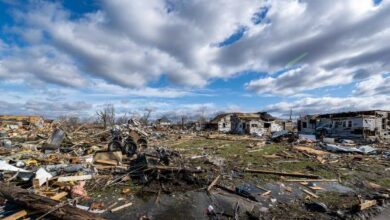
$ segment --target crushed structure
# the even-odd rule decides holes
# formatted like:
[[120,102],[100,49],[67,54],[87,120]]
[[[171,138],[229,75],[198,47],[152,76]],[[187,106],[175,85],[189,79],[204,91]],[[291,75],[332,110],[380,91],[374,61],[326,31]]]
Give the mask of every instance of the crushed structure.
[[25,125],[27,126],[32,125],[38,127],[43,127],[45,120],[44,121],[43,117],[34,115],[30,116],[26,116],[10,115],[0,115],[0,125],[18,125],[20,126]]
[[[125,120],[106,127],[101,123],[67,123],[63,120],[46,123],[41,128],[33,125],[11,126],[5,122],[0,127],[0,218],[13,219],[212,219],[299,219],[304,215],[309,219],[353,219],[357,216],[372,216],[379,213],[383,206],[390,201],[390,170],[388,166],[390,158],[390,150],[388,145],[381,143],[360,144],[356,142],[335,140],[331,144],[312,135],[298,135],[291,120],[280,120],[264,112],[256,113],[228,113],[215,118],[214,122],[209,124],[204,120],[198,121],[209,128],[214,126],[214,130],[197,130],[197,121],[186,127],[181,124],[162,127],[146,124],[135,119]],[[376,112],[377,122],[384,113]],[[340,118],[333,115],[323,118]],[[370,118],[367,112],[363,118]]]
[[359,139],[368,141],[383,140],[390,140],[390,111],[376,110],[371,110],[369,111],[363,111],[347,112],[312,115],[308,115],[300,118],[297,123],[298,131],[303,134],[314,134],[320,137],[327,137],[349,139]]

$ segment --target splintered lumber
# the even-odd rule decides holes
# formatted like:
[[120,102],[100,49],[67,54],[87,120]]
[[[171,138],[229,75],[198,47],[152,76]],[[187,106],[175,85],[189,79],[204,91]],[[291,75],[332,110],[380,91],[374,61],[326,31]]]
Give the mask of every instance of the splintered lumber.
[[323,190],[323,188],[319,186],[310,186],[309,188],[313,190]]
[[321,178],[319,176],[310,174],[294,173],[281,172],[275,171],[262,170],[256,169],[246,169],[243,171],[251,173],[257,173],[270,174],[284,176],[289,176],[305,178],[310,178],[317,179]]
[[219,174],[211,183],[208,187],[207,189],[208,193],[218,181],[221,176]]
[[373,206],[377,204],[377,201],[375,200],[365,200],[365,201],[360,204],[359,203],[359,208],[360,210],[364,210]]
[[131,206],[133,204],[134,203],[130,202],[129,203],[119,206],[115,208],[111,209],[111,212],[116,212],[127,207]]
[[115,160],[95,160],[95,163],[98,163],[108,165],[117,166],[118,164],[119,163]]
[[263,193],[261,193],[261,196],[266,196],[272,193],[271,192],[269,189],[268,191],[267,191]]
[[295,146],[294,148],[293,146],[293,150],[298,150],[296,151],[304,152],[308,154],[314,154],[312,155],[322,156],[330,154],[330,153],[326,151],[318,150],[308,147],[299,146]]
[[317,197],[319,196],[313,193],[308,190],[304,189],[301,190],[306,193],[315,198],[319,198]]
[[15,213],[4,218],[2,219],[5,220],[16,220],[23,217],[27,215],[27,212],[24,210],[20,210],[22,211],[19,211]]
[[79,176],[68,176],[58,177],[57,182],[61,182],[78,181],[87,180],[92,179],[92,175],[81,175]]
[[52,199],[58,201],[62,199],[63,198],[69,194],[66,192],[61,192],[57,194],[50,197]]
[[9,186],[3,183],[0,183],[0,196],[6,199],[10,202],[32,211],[38,214],[44,214],[48,213],[48,217],[49,216],[55,219],[75,220],[94,219],[101,220],[104,219],[95,214],[79,209],[68,204],[61,205],[58,201],[42,196],[33,193],[19,187],[13,186]]

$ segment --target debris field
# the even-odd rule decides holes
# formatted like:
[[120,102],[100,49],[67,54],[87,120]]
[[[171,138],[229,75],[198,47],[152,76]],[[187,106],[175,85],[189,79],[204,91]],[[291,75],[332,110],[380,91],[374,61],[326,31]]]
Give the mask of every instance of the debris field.
[[56,121],[39,126],[30,125],[26,126],[2,125],[0,133],[0,181],[1,217],[5,219],[362,219],[373,218],[386,208],[390,197],[390,146],[385,143],[360,143],[355,141],[319,139],[290,132],[276,132],[271,135],[256,136],[246,135],[223,134],[211,131],[199,131],[174,127],[161,128],[143,125],[134,119],[125,124],[106,127],[95,124],[80,123],[76,126]]

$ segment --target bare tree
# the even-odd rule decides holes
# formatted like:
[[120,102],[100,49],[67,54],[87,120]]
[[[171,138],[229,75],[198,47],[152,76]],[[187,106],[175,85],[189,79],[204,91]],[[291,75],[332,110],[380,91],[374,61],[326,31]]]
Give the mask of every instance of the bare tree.
[[153,111],[153,109],[151,108],[145,108],[144,110],[144,114],[141,119],[141,122],[145,124],[146,125],[148,124],[150,117]]
[[125,113],[125,114],[116,118],[116,124],[120,124],[119,125],[123,124],[127,124],[129,118],[127,117],[127,113]]
[[180,115],[181,123],[181,128],[184,129],[184,126],[188,118],[188,117],[185,113],[181,113]]
[[207,106],[204,105],[202,106],[198,109],[199,117],[198,121],[199,120],[204,121],[207,119],[208,113],[207,114],[208,109]]
[[99,111],[96,112],[97,115],[100,122],[103,123],[104,128],[107,128],[108,125],[113,126],[115,123],[115,110],[114,105],[110,104],[106,104],[103,109]]
[[62,115],[58,117],[58,119],[60,122],[60,124],[62,124],[66,126],[68,126],[75,127],[79,125],[81,121],[79,117],[75,116],[72,116]]

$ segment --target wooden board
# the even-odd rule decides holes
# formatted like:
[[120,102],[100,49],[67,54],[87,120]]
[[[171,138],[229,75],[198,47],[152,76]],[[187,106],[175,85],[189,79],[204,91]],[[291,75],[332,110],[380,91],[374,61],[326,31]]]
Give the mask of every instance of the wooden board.
[[318,150],[308,147],[299,146],[295,146],[294,148],[293,146],[293,150],[297,150],[298,151],[303,152],[314,155],[321,156],[327,155],[330,154],[330,153],[326,151]]

